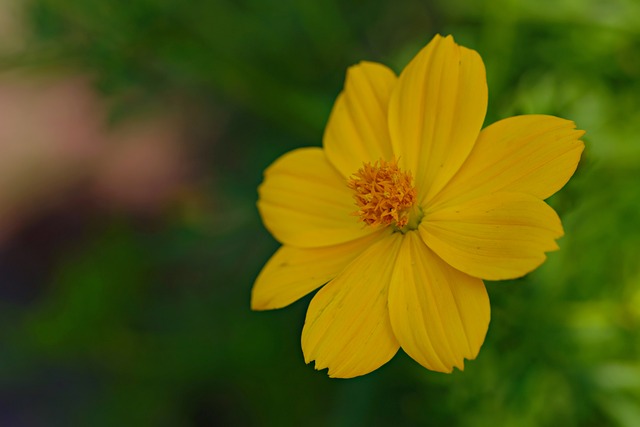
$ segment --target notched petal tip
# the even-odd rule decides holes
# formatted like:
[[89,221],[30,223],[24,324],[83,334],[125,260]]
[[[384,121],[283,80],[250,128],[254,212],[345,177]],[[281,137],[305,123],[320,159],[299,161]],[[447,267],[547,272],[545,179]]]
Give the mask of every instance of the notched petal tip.
[[308,365],[314,362],[313,365],[314,370],[319,371],[325,371],[326,375],[330,378],[335,379],[349,379],[354,378],[368,374],[369,372],[360,372],[352,371],[350,372],[343,370],[333,368],[324,364],[318,363],[318,361],[311,360],[307,361],[305,356],[305,363]]

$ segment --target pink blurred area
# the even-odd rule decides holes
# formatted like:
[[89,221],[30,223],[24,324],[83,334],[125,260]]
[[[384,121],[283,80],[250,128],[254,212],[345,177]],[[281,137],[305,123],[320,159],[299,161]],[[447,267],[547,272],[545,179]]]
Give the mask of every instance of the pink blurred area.
[[184,126],[175,115],[165,112],[111,126],[107,124],[108,105],[92,88],[89,79],[77,76],[39,77],[5,75],[0,78],[0,245],[32,220],[73,200],[86,200],[102,209],[151,214],[159,212],[174,200],[187,185],[191,167],[189,154],[186,150]]

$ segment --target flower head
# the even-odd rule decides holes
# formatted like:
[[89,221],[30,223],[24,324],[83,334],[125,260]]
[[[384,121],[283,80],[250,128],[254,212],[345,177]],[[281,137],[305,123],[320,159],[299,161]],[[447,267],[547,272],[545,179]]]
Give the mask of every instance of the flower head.
[[582,134],[571,121],[550,116],[528,115],[504,119],[481,130],[487,107],[487,86],[483,62],[475,51],[457,45],[451,37],[436,36],[407,66],[398,77],[384,65],[364,61],[348,70],[345,86],[334,105],[324,134],[323,148],[301,148],[284,155],[267,168],[257,204],[265,225],[283,245],[264,266],[252,290],[252,308],[258,310],[281,308],[322,286],[309,305],[302,335],[302,348],[307,363],[315,360],[316,369],[328,368],[331,377],[353,377],[371,372],[390,360],[400,347],[417,362],[431,370],[449,372],[477,356],[491,319],[489,301],[483,281],[520,278],[544,262],[546,252],[558,249],[555,240],[564,234],[557,214],[543,201],[561,188],[575,172],[583,147]]

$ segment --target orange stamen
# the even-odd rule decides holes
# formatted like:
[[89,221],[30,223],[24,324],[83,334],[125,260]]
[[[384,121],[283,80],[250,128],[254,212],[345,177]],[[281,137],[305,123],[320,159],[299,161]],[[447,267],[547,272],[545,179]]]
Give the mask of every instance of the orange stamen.
[[355,192],[354,197],[358,210],[354,212],[365,224],[372,226],[383,225],[394,225],[399,228],[406,226],[409,219],[410,208],[416,203],[416,190],[412,185],[412,173],[403,171],[398,167],[396,159],[390,162],[381,159],[374,163],[364,163],[362,167],[348,179],[347,185]]

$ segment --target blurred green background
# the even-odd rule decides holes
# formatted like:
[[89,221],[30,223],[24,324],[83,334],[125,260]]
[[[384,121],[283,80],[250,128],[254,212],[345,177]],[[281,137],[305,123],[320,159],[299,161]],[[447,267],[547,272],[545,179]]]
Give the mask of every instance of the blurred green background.
[[[3,0],[0,10],[0,411],[1,426],[621,426],[640,427],[640,4],[635,0],[358,1],[228,0]],[[255,205],[263,170],[280,155],[298,146],[320,145],[323,128],[348,66],[361,60],[380,61],[399,71],[435,33],[453,34],[457,42],[478,51],[486,63],[490,96],[486,125],[512,115],[530,113],[551,114],[574,120],[586,133],[586,149],[575,178],[550,201],[563,219],[566,235],[542,267],[522,280],[487,283],[492,303],[492,323],[479,357],[451,375],[428,372],[401,352],[389,364],[366,377],[336,381],[304,364],[299,342],[309,296],[287,308],[270,312],[250,312],[249,301],[253,280],[278,245],[262,226]]]

